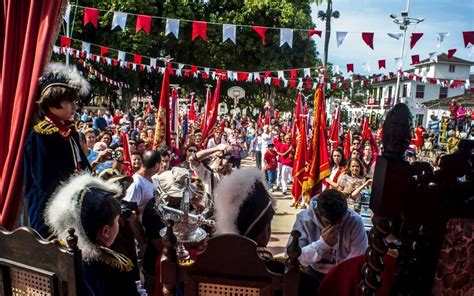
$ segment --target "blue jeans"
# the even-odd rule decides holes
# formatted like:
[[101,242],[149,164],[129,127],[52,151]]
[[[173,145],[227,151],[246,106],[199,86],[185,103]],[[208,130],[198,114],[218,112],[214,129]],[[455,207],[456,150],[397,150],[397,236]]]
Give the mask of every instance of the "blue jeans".
[[268,185],[270,189],[272,188],[275,183],[277,174],[277,171],[275,170],[268,170],[266,171],[267,177]]

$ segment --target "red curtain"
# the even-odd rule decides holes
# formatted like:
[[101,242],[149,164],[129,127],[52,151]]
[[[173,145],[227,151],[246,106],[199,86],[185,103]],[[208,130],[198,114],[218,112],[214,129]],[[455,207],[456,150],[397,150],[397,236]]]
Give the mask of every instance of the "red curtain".
[[40,76],[49,53],[52,48],[51,42],[56,35],[59,26],[61,6],[64,10],[66,2],[59,0],[4,0],[0,7],[0,66],[0,125],[1,129],[0,136],[0,225],[10,229],[14,226],[19,204],[23,194],[23,147],[25,138],[29,132],[37,94],[37,81]]

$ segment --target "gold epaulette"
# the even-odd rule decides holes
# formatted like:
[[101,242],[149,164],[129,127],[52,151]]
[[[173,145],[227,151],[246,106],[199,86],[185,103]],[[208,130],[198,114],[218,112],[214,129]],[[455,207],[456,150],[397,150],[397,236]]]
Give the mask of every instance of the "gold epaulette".
[[130,272],[133,268],[133,264],[131,260],[127,257],[126,256],[105,247],[100,247],[101,251],[102,251],[99,260],[104,263],[121,271]]
[[39,134],[49,135],[59,132],[59,128],[52,123],[46,120],[42,120],[42,121],[35,125],[33,130]]

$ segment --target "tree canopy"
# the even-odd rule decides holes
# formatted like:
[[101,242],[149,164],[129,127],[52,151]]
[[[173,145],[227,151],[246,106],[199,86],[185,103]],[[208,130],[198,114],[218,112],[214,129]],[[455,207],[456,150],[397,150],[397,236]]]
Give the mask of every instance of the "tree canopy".
[[[257,34],[249,27],[237,27],[236,46],[230,41],[222,42],[222,26],[208,24],[207,41],[199,39],[191,41],[192,22],[181,22],[178,40],[172,35],[165,36],[165,19],[153,18],[150,36],[141,31],[135,34],[135,15],[128,15],[125,32],[118,28],[110,30],[114,11],[188,20],[196,20],[219,23],[307,29],[315,27],[311,19],[310,1],[262,0],[212,0],[208,1],[172,0],[165,1],[155,0],[106,0],[100,1],[80,0],[78,5],[108,10],[99,12],[99,27],[95,28],[91,25],[83,26],[83,9],[78,7],[74,23],[73,38],[125,51],[153,57],[171,56],[174,62],[207,67],[249,72],[312,67],[321,65],[314,41],[308,38],[306,32],[294,31],[293,48],[279,46],[279,30],[267,30],[267,42],[264,46]],[[239,102],[243,105],[261,107],[271,94],[276,98],[273,104],[282,110],[292,110],[297,90],[260,84],[225,81],[222,86],[221,96],[224,100],[227,89],[236,84],[246,89],[247,98]],[[156,72],[150,73],[93,63],[95,68],[113,79],[126,82],[144,95],[151,94],[156,101],[161,84],[161,75]],[[196,79],[172,76],[170,82],[180,84],[184,92],[196,92],[202,101],[206,83],[216,84],[213,80]],[[95,92],[105,94],[108,87],[92,82]],[[91,47],[92,53],[98,54],[100,49]],[[111,51],[110,57],[117,58],[116,53]],[[71,8],[71,19],[76,7]],[[129,56],[126,60],[130,61],[134,58]],[[73,43],[77,49],[81,46]],[[144,59],[143,63],[147,64],[148,60]]]

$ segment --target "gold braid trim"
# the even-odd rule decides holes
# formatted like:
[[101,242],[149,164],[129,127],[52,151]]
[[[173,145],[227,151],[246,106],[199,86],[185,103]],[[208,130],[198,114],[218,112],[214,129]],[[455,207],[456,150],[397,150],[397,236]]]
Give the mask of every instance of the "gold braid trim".
[[59,132],[59,128],[49,121],[43,120],[34,126],[34,131],[38,133],[38,134],[49,135]]
[[134,267],[132,261],[127,257],[126,256],[105,247],[98,247],[102,250],[99,260],[105,264],[120,270],[121,271],[130,272],[133,268]]

